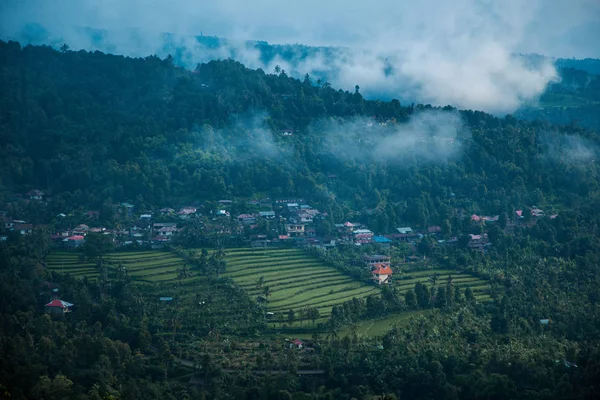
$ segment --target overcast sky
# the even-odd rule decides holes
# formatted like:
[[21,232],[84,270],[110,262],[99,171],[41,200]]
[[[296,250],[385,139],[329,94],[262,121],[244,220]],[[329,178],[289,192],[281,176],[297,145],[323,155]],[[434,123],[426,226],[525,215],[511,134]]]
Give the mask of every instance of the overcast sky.
[[450,39],[462,40],[471,35],[493,38],[510,46],[514,51],[533,52],[562,57],[600,57],[600,0],[424,0],[418,1],[384,0],[365,1],[349,0],[305,0],[301,1],[263,0],[34,0],[2,0],[0,25],[3,33],[13,31],[26,22],[36,21],[53,28],[76,25],[111,29],[129,27],[196,34],[202,31],[207,35],[264,40],[276,43],[293,43],[358,46],[372,45],[385,46],[416,38],[429,38],[442,41]]
[[[19,38],[26,23],[41,22],[53,35],[61,37],[74,48],[87,48],[87,42],[74,33],[73,26],[103,28],[113,32],[134,27],[148,33],[142,42],[130,43],[118,40],[117,52],[130,55],[143,55],[153,52],[158,32],[213,35],[235,39],[265,40],[274,43],[299,43],[313,45],[342,45],[361,51],[367,50],[370,54],[354,61],[349,65],[339,62],[336,68],[342,68],[338,85],[350,90],[356,83],[366,90],[377,88],[394,88],[395,82],[379,73],[378,56],[394,54],[398,63],[399,79],[410,80],[413,85],[418,86],[423,100],[494,111],[509,111],[521,102],[535,98],[556,75],[551,66],[540,66],[533,70],[509,58],[512,53],[536,53],[558,57],[600,57],[600,0],[374,0],[368,1],[346,0],[306,0],[300,1],[245,0],[0,0],[0,36],[4,39]],[[302,67],[308,70],[322,68],[317,59]],[[244,61],[255,68],[256,57],[248,55]]]

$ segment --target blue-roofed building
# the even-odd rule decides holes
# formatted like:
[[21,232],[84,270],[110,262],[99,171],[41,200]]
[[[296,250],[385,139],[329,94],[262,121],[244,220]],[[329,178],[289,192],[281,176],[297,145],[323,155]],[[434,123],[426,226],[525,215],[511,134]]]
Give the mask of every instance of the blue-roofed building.
[[373,238],[373,242],[374,242],[381,245],[385,247],[390,247],[392,242],[393,241],[389,239],[384,236],[374,236]]

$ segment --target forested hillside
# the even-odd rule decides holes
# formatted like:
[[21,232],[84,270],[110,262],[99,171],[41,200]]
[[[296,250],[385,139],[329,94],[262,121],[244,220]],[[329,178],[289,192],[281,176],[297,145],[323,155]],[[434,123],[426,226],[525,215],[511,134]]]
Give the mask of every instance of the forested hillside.
[[[236,197],[250,198],[256,194],[310,197],[319,207],[341,216],[350,204],[354,210],[378,208],[391,225],[402,220],[422,226],[448,218],[444,205],[465,207],[470,212],[508,213],[525,203],[541,205],[550,200],[557,205],[594,194],[597,190],[596,168],[593,161],[598,141],[595,133],[573,126],[561,127],[542,122],[522,122],[510,116],[500,119],[481,112],[402,105],[398,102],[365,101],[359,93],[339,92],[325,83],[318,85],[307,76],[304,82],[287,77],[283,70],[276,73],[250,70],[233,60],[215,61],[200,65],[192,72],[173,66],[169,59],[134,59],[82,51],[61,53],[46,47],[21,47],[16,43],[2,43],[1,166],[3,193],[22,192],[35,187],[52,193],[56,207],[82,204],[99,205],[108,199],[159,205],[169,202]],[[293,130],[292,136],[281,135],[283,130]],[[333,182],[327,178],[333,173],[340,178]]]
[[[600,397],[600,267],[600,201],[597,170],[598,133],[575,124],[563,126],[543,120],[525,121],[510,115],[500,118],[479,111],[365,100],[359,90],[345,92],[307,76],[302,80],[290,78],[284,70],[254,71],[233,60],[210,61],[192,71],[175,66],[172,58],[136,58],[0,42],[0,197],[3,238],[0,243],[0,397],[15,399],[292,399],[296,400],[485,399],[594,399]],[[323,237],[359,223],[381,236],[414,227],[411,241],[401,234],[402,242],[317,248],[250,248],[253,226],[277,237],[280,222],[295,215],[283,209],[299,198],[314,206],[320,221],[312,232]],[[154,215],[160,215],[163,232],[177,232],[169,246],[151,251],[132,243],[114,252],[117,238],[127,223],[127,237],[142,236]],[[380,260],[384,251],[395,275],[390,285],[375,286],[362,257],[368,252]],[[406,317],[374,336],[360,334],[358,325],[399,315]],[[571,70],[573,87],[590,101],[598,101],[598,86]],[[250,200],[260,205],[267,197],[272,221],[248,214]],[[60,297],[74,303],[55,314],[47,305]],[[176,215],[173,208],[190,205],[203,216]],[[305,342],[283,338],[286,332],[310,332]],[[487,288],[479,300],[466,282]],[[469,247],[470,240],[490,239],[477,248]],[[228,238],[241,248],[224,248]],[[332,315],[318,316],[317,304]],[[296,304],[311,306],[294,313]]]

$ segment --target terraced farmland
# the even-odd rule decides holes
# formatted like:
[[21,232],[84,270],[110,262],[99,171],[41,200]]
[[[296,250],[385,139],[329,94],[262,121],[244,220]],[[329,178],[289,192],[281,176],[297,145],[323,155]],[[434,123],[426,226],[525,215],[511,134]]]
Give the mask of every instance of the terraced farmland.
[[[183,264],[183,260],[173,253],[156,251],[142,251],[140,252],[112,253],[105,256],[105,262],[109,269],[109,273],[114,270],[117,266],[121,265],[125,267],[132,278],[138,281],[152,283],[157,283],[177,280],[177,271]],[[78,277],[96,278],[98,275],[98,269],[94,263],[84,262],[79,262],[79,253],[63,252],[57,252],[50,255],[46,258],[46,263],[49,269],[62,273]]]
[[438,287],[446,285],[449,276],[451,276],[453,285],[460,288],[463,292],[469,286],[474,294],[477,301],[483,302],[491,300],[490,289],[489,283],[485,280],[466,273],[461,273],[454,270],[442,269],[432,269],[428,270],[412,272],[405,272],[394,275],[394,285],[402,294],[408,290],[413,288],[417,282],[421,282],[425,284],[431,289],[433,282],[431,278],[436,275],[437,279],[436,283]]
[[[275,313],[275,318],[269,325],[276,328],[287,323],[287,312],[292,308],[296,313],[296,320],[292,327],[311,326],[312,322],[300,318],[300,311],[307,308],[318,308],[320,316],[316,324],[326,322],[331,312],[332,307],[355,297],[360,298],[379,293],[379,288],[358,281],[338,271],[299,249],[261,249],[239,248],[227,250],[225,277],[232,278],[252,299],[264,294],[261,287],[257,283],[260,277],[264,278],[263,287],[268,286],[270,290],[267,305],[268,311]],[[118,266],[124,266],[132,278],[148,287],[144,292],[146,297],[172,296],[188,302],[198,295],[218,303],[228,304],[227,309],[204,317],[224,319],[240,318],[247,312],[239,302],[229,302],[210,287],[206,279],[197,272],[182,282],[178,282],[177,271],[184,263],[182,259],[173,253],[157,251],[112,253],[104,257],[109,270],[109,275],[114,274]],[[452,276],[453,284],[463,290],[469,286],[479,302],[491,300],[489,285],[486,281],[465,273],[443,269],[435,269],[413,272],[401,272],[401,268],[395,268],[394,285],[401,294],[414,287],[415,283],[422,282],[431,288],[433,275],[437,277],[436,286],[445,286],[448,276]],[[95,263],[81,262],[77,253],[57,252],[47,257],[46,262],[49,269],[74,276],[94,279],[99,275]],[[367,320],[360,323],[365,335],[379,335],[386,330],[392,320],[398,321],[421,311],[390,316],[383,320]],[[277,317],[283,317],[285,321],[280,321]]]
[[[262,289],[256,284],[261,276],[265,278],[263,286],[268,286],[271,293],[268,297],[267,310],[276,314],[285,316],[290,309],[295,310],[298,320],[300,310],[307,308],[315,308],[319,309],[320,317],[315,323],[325,322],[330,315],[332,307],[355,297],[359,298],[379,293],[379,289],[375,287],[356,280],[325,264],[321,261],[308,255],[300,249],[247,249],[228,249],[226,259],[226,271],[223,276],[230,277],[250,295],[255,298],[262,295]],[[306,321],[298,321],[293,326],[306,325]]]

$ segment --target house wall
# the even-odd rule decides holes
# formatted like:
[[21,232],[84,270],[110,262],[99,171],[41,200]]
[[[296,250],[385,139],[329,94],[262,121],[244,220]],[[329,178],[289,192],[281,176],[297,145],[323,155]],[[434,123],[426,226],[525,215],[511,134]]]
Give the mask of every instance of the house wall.
[[62,308],[58,307],[47,307],[46,306],[45,311],[47,314],[56,315],[62,315],[64,314],[64,310]]
[[373,279],[378,282],[377,283],[381,285],[385,281],[388,279],[388,275],[375,275],[374,274]]

